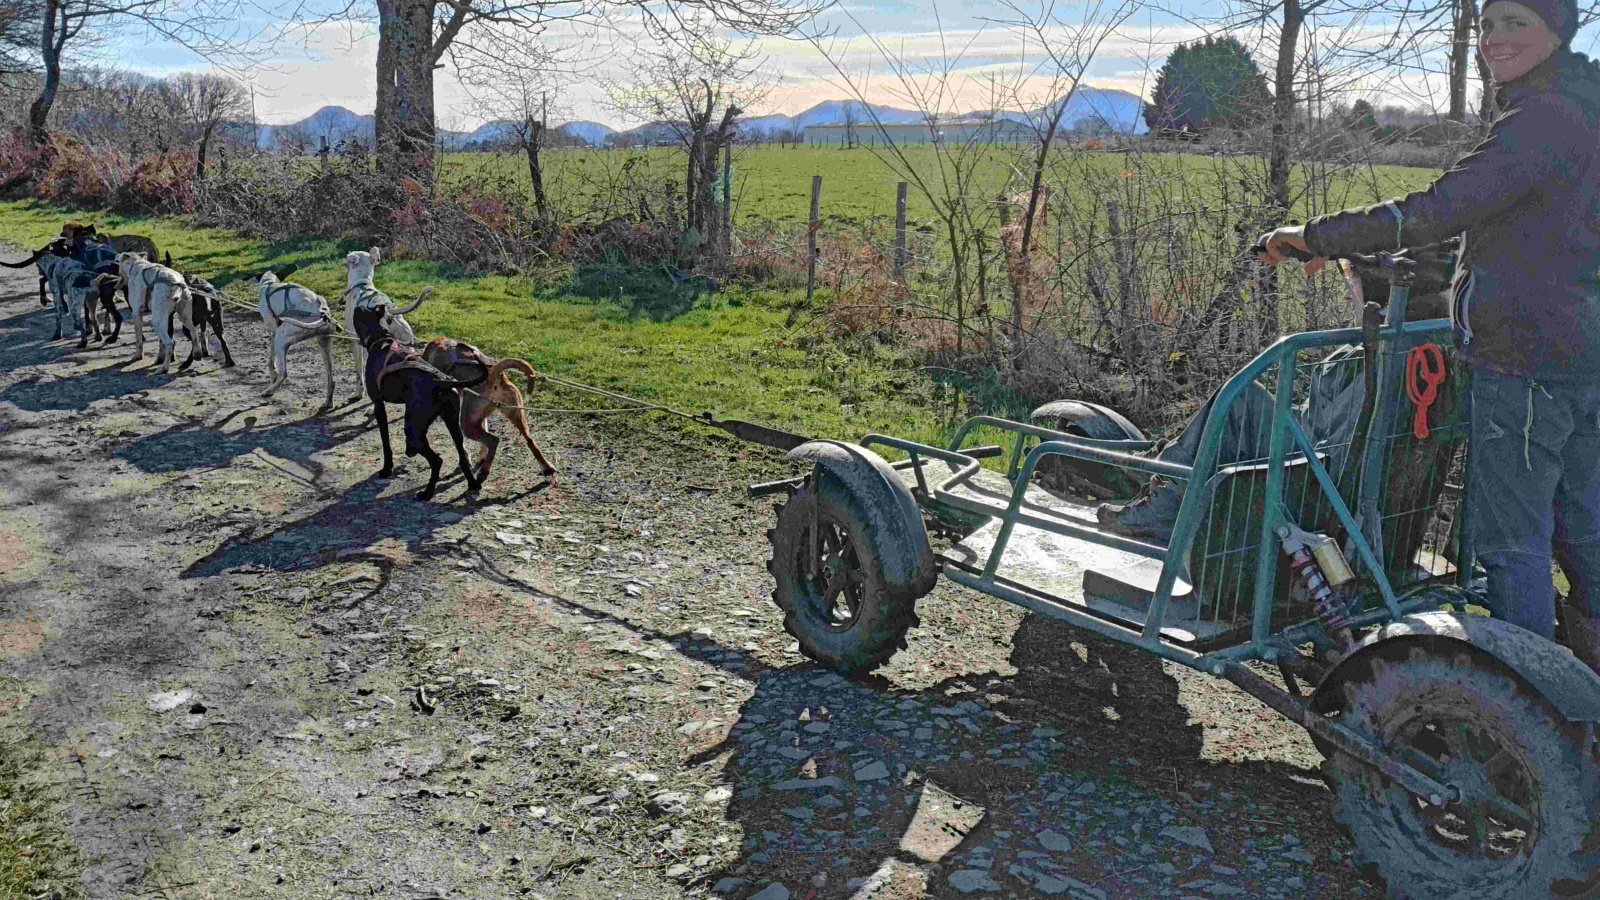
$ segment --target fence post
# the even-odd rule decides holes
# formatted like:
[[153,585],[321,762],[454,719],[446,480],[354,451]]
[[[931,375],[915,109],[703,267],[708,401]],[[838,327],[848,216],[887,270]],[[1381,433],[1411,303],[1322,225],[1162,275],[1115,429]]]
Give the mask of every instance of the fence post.
[[816,234],[820,226],[819,217],[819,204],[821,187],[823,178],[820,174],[815,174],[812,179],[809,222],[807,239],[808,259],[808,270],[807,297],[808,303],[812,300],[815,282],[817,253],[817,243]]
[[724,143],[723,152],[723,225],[722,232],[723,242],[722,253],[725,265],[731,259],[731,141]]
[[904,266],[906,259],[906,214],[908,183],[904,181],[900,181],[897,186],[896,203],[896,223],[894,257],[893,264],[894,269],[893,276],[897,284],[904,286]]

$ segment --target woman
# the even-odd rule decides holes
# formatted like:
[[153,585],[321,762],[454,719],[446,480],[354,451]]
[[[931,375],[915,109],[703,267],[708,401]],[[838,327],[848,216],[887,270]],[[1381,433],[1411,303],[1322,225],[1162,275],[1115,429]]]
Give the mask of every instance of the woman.
[[1575,0],[1487,0],[1482,9],[1480,50],[1495,78],[1497,105],[1505,112],[1479,146],[1426,189],[1367,209],[1344,211],[1263,235],[1264,262],[1282,264],[1286,245],[1316,257],[1305,268],[1314,273],[1328,256],[1430,243],[1464,232],[1463,251],[1452,290],[1451,314],[1460,355],[1472,369],[1474,467],[1468,482],[1475,546],[1488,575],[1489,601],[1494,615],[1551,639],[1556,619],[1550,565],[1552,544],[1572,584],[1569,636],[1576,655],[1600,671],[1600,274],[1600,69],[1569,48],[1578,22]]

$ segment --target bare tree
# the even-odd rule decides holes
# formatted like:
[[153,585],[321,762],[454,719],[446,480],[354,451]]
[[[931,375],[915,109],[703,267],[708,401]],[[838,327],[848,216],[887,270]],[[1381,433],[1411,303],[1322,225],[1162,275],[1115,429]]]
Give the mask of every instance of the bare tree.
[[499,124],[502,133],[520,148],[526,160],[540,222],[549,223],[553,218],[545,187],[542,151],[551,146],[552,136],[548,124],[552,111],[560,119],[570,111],[563,98],[572,82],[590,67],[592,54],[584,46],[562,46],[528,39],[520,30],[487,30],[475,43],[457,48],[458,69],[471,97],[471,109],[483,118]]
[[29,63],[34,48],[39,46],[39,30],[42,25],[42,0],[0,0],[0,75],[14,75],[29,71],[31,67]]
[[424,180],[430,177],[435,131],[434,71],[443,66],[446,56],[459,63],[463,52],[480,50],[498,33],[517,33],[526,41],[535,39],[558,22],[581,28],[603,29],[628,25],[642,30],[647,38],[678,38],[707,20],[719,26],[750,34],[788,34],[831,4],[832,0],[373,0],[374,9],[354,0],[330,14],[314,15],[309,0],[288,0],[279,7],[279,17],[304,25],[321,21],[378,19],[376,134],[380,167]]
[[852,100],[848,99],[842,102],[842,116],[845,127],[844,143],[847,148],[853,148],[857,143],[858,139],[856,128],[859,117],[855,104]]
[[209,149],[218,131],[225,123],[249,118],[251,110],[250,96],[243,84],[227,76],[213,73],[179,73],[168,78],[159,88],[170,109],[176,114],[185,138],[195,144],[197,158],[196,177],[204,180]]
[[63,63],[68,54],[99,34],[115,28],[137,26],[210,59],[243,59],[247,51],[242,43],[235,39],[242,10],[240,0],[39,0],[40,24],[35,61],[45,76],[39,94],[29,107],[26,126],[29,140],[36,145],[44,142],[46,123],[60,87]]
[[740,115],[766,98],[776,79],[765,72],[763,62],[752,41],[738,43],[714,36],[710,27],[691,28],[647,54],[635,66],[630,81],[606,86],[612,105],[621,115],[666,124],[686,154],[684,231],[698,236],[700,245],[725,253],[730,235],[725,235],[716,185],[725,174],[720,158],[733,144]]
[[[1002,0],[1011,16],[1002,23],[1029,44],[1043,48],[1043,62],[1029,74],[1048,77],[1039,109],[1028,117],[1036,139],[1028,169],[1030,180],[1027,203],[1011,277],[1012,289],[1011,329],[1015,341],[1022,338],[1028,277],[1032,270],[1032,256],[1047,163],[1066,111],[1077,95],[1083,77],[1104,42],[1140,8],[1139,0],[1087,0],[1072,14],[1058,8],[1054,0],[1049,0],[1034,9],[1014,0]],[[1034,99],[1018,88],[1011,95],[1026,109]]]

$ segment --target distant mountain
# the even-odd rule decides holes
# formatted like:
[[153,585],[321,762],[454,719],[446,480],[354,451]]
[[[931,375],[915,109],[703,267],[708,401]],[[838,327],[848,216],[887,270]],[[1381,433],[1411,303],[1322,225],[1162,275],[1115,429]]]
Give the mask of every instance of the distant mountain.
[[760,135],[768,138],[776,132],[797,130],[794,118],[783,114],[771,114],[742,120],[738,122],[737,128],[740,133],[746,136]]
[[[279,146],[289,143],[300,143],[313,150],[320,148],[324,139],[331,148],[343,141],[359,141],[371,147],[375,139],[375,118],[372,114],[361,115],[339,106],[325,106],[300,121],[279,125],[259,125],[257,137],[258,145],[264,147]],[[447,149],[457,149],[466,143],[476,139],[473,134],[437,129],[438,138]],[[489,128],[505,123],[489,123],[478,130]]]
[[[1069,130],[1096,123],[1110,130],[1123,133],[1142,134],[1148,130],[1142,114],[1144,101],[1136,95],[1119,89],[1105,89],[1082,86],[1073,95],[1062,118],[1062,125]],[[1005,113],[1006,117],[1026,122],[1031,117],[1036,121],[1045,121],[1054,110],[1053,106],[1040,108],[1027,113]]]
[[[739,130],[748,137],[770,137],[779,131],[801,131],[810,125],[846,123],[871,124],[874,116],[883,123],[915,123],[924,120],[921,112],[851,100],[826,100],[793,117],[780,114],[760,116],[740,121]],[[326,137],[329,147],[343,141],[360,141],[370,146],[374,139],[374,116],[360,115],[340,106],[326,106],[296,123],[257,126],[257,144],[265,148],[295,142],[315,151]],[[1095,124],[1117,132],[1143,134],[1147,129],[1142,116],[1143,99],[1123,90],[1082,87],[1074,94],[1062,120],[1067,129]],[[562,124],[554,130],[593,146],[612,144],[642,144],[677,143],[677,132],[671,122],[657,121],[619,132],[602,123],[579,121]],[[438,129],[438,140],[449,150],[506,143],[514,139],[513,123],[502,120],[486,123],[469,133]],[[991,115],[1023,122],[1046,116],[1048,107],[1027,112],[997,111]],[[977,112],[951,118],[962,119],[989,114]]]
[[579,139],[592,146],[603,146],[617,131],[603,124],[587,121],[577,121],[564,124],[555,129],[571,136]]
[[464,135],[464,142],[474,142],[487,145],[502,144],[516,141],[518,136],[516,131],[517,123],[505,120],[496,120],[482,125],[469,134]]
[[637,145],[674,144],[678,142],[679,129],[685,127],[682,123],[675,123],[667,121],[657,121],[644,124],[628,130],[614,133],[610,136],[610,142],[622,145]]
[[313,148],[319,147],[325,137],[330,147],[344,140],[358,140],[371,144],[374,133],[374,116],[360,115],[340,106],[325,106],[303,120],[283,125],[261,125],[258,140],[263,147],[292,142],[303,143]]
[[875,113],[878,121],[885,123],[913,123],[922,121],[925,117],[920,112],[873,104],[852,99],[824,101],[793,117],[794,126],[802,129],[808,126],[823,124],[842,124],[853,119],[857,123],[871,123]]

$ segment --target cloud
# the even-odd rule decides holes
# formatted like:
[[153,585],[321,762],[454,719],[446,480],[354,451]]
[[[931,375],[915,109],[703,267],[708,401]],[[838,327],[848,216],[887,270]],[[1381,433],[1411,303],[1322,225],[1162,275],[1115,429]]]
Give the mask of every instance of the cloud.
[[[908,94],[932,90],[939,79],[938,101],[946,111],[994,106],[997,83],[1022,96],[1022,102],[1001,105],[1037,105],[1050,91],[1052,66],[1039,38],[1058,48],[1071,45],[1072,29],[1056,25],[1030,35],[980,19],[963,8],[939,8],[944,28],[935,27],[935,7],[892,0],[855,0],[850,5],[831,8],[821,25],[836,28],[839,37],[810,41],[765,36],[755,41],[774,75],[775,87],[756,114],[800,112],[820,101],[859,94],[871,102],[902,106],[914,105]],[[374,106],[376,38],[371,26],[290,21],[271,24],[296,34],[300,40],[278,45],[253,75],[260,120],[275,123],[298,121],[326,104],[340,105],[362,114]],[[607,79],[624,80],[651,39],[639,12],[611,17],[602,31],[565,22],[552,22],[536,40],[550,46],[571,48],[592,64],[577,83],[561,91],[556,106],[570,117],[630,125],[608,109],[600,86]],[[1158,21],[1140,14],[1143,21],[1130,21],[1102,40],[1084,83],[1147,95],[1154,73],[1174,45],[1206,37],[1207,28],[1171,17]],[[1362,92],[1412,105],[1443,97],[1440,75],[1386,70],[1349,77],[1350,98]],[[436,106],[441,126],[470,129],[486,118],[475,111],[471,93],[449,66],[436,73]],[[186,51],[127,40],[114,60],[155,75],[204,66]],[[1392,39],[1394,23],[1375,20],[1352,24],[1341,37],[1356,46],[1381,49]],[[1591,26],[1576,42],[1579,47],[1592,45],[1600,27]],[[1429,65],[1442,69],[1435,53]],[[1242,35],[1256,40],[1260,31]]]

